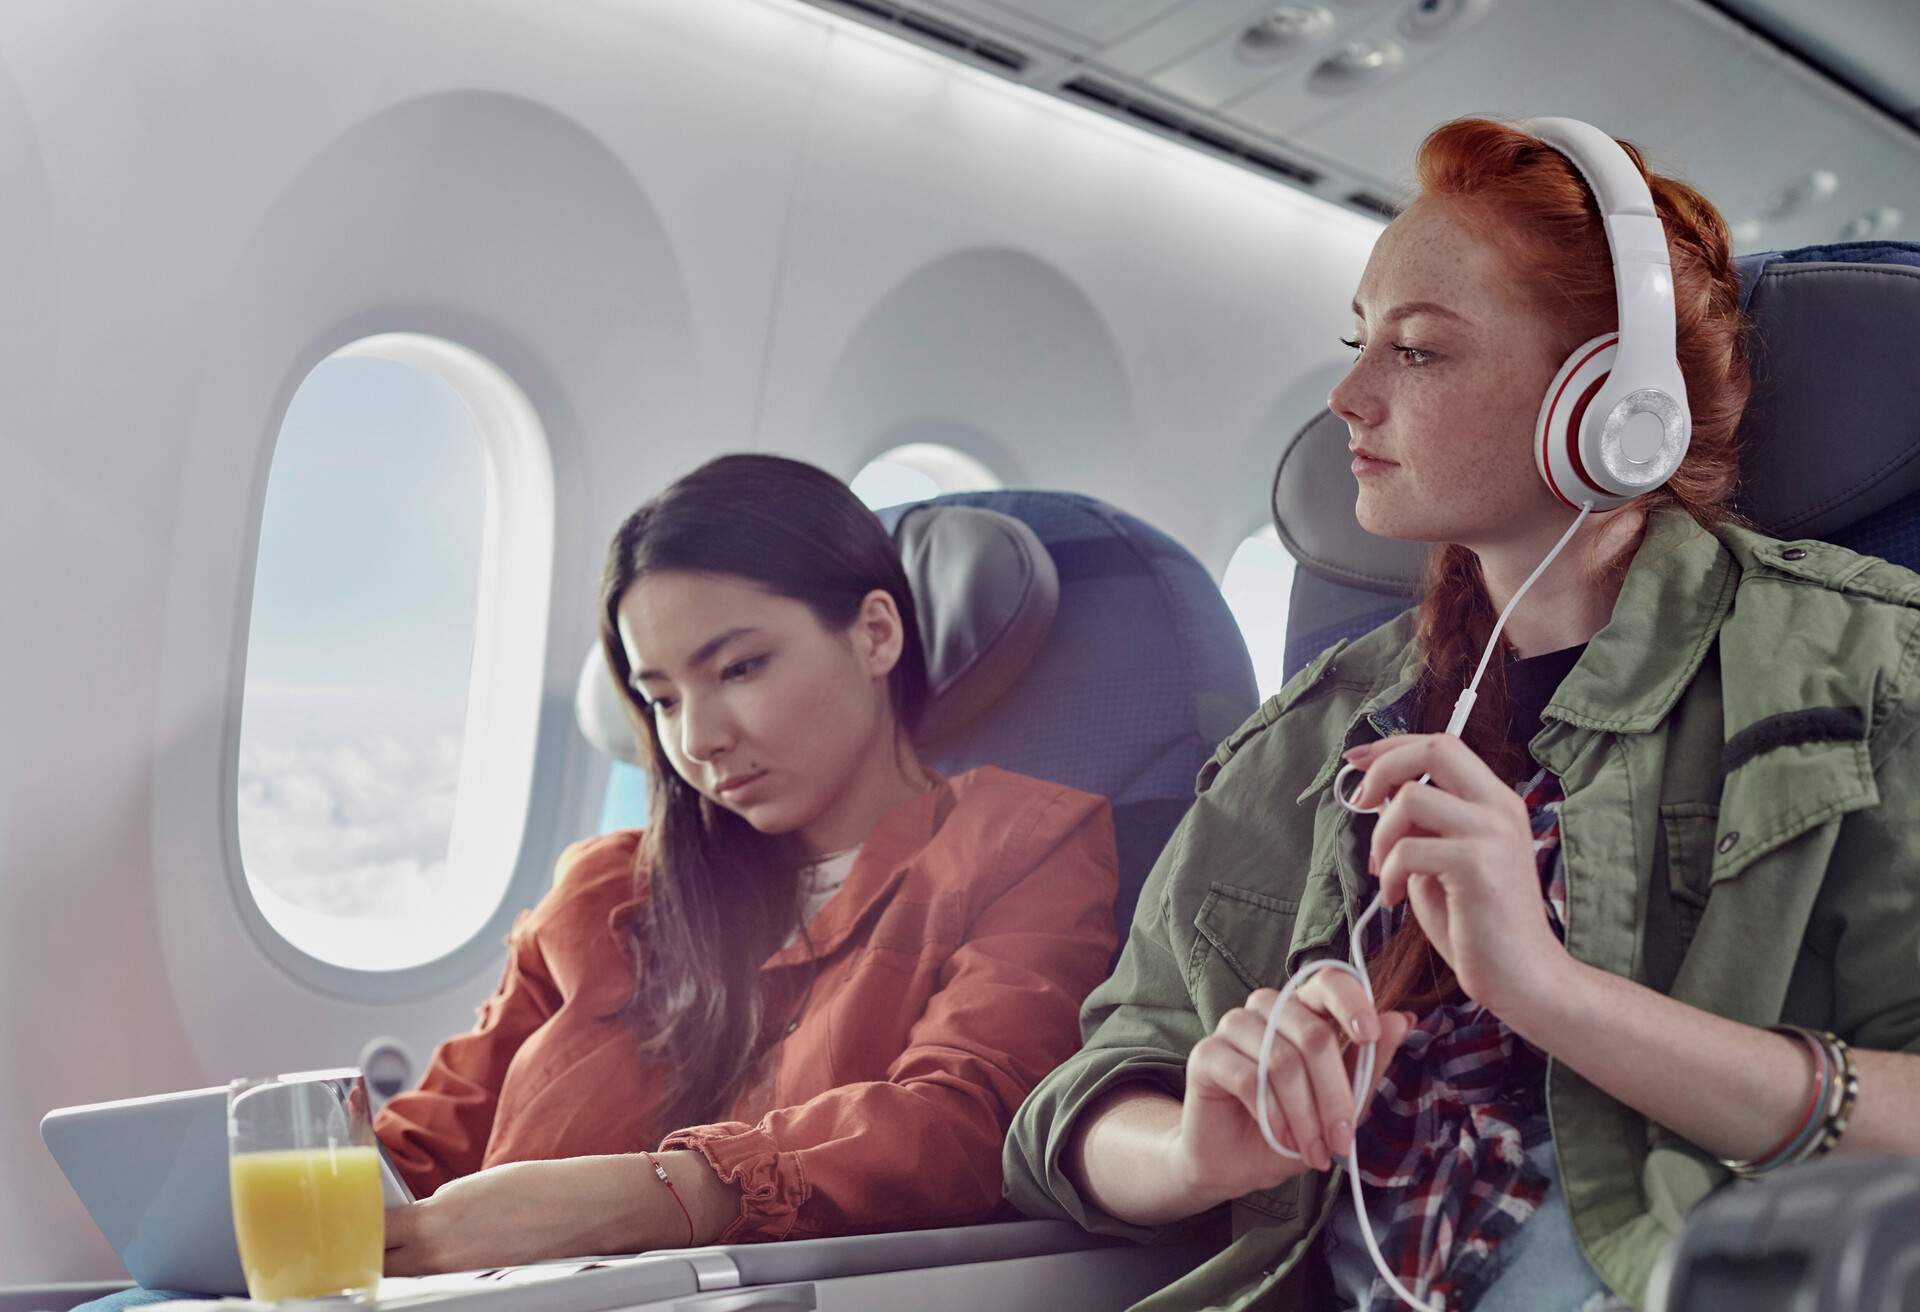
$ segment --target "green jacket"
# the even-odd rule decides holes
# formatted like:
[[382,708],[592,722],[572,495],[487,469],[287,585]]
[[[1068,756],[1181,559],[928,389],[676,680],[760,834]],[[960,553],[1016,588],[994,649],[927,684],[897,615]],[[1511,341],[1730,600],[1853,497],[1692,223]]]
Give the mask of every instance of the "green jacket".
[[[1861,1048],[1920,1052],[1920,694],[1920,575],[1819,541],[1783,542],[1734,528],[1704,532],[1682,513],[1655,513],[1611,615],[1549,704],[1529,750],[1563,782],[1560,834],[1568,893],[1567,949],[1579,960],[1646,984],[1696,1007],[1757,1026],[1788,1021],[1833,1030]],[[1365,905],[1365,825],[1335,802],[1330,785],[1345,748],[1383,735],[1381,714],[1412,693],[1420,670],[1410,614],[1324,653],[1261,707],[1200,772],[1197,798],[1146,882],[1122,959],[1082,1010],[1084,1048],[1041,1084],[1017,1115],[1004,1162],[1007,1196],[1029,1214],[1067,1216],[1092,1231],[1151,1239],[1155,1234],[1092,1210],[1061,1171],[1061,1155],[1077,1113],[1107,1087],[1144,1078],[1180,1095],[1187,1052],[1255,987],[1277,987],[1311,957],[1345,953],[1348,918]],[[1583,1251],[1608,1286],[1639,1302],[1655,1259],[1693,1206],[1730,1178],[1714,1158],[1550,1062],[1547,1099],[1565,1194]],[[1314,1171],[1231,1204],[1233,1242],[1219,1254],[1140,1308],[1318,1308],[1317,1237],[1345,1183]]]

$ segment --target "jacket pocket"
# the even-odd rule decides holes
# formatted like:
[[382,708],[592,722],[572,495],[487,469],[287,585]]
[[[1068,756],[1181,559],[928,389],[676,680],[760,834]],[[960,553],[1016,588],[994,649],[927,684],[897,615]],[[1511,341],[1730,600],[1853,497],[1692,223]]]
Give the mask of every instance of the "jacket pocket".
[[1876,805],[1880,800],[1869,757],[1868,743],[1862,739],[1850,741],[1814,741],[1776,747],[1748,758],[1727,773],[1723,788],[1709,876],[1709,886],[1738,878],[1757,860],[1846,813]]
[[[1243,1005],[1248,994],[1257,988],[1280,988],[1288,977],[1288,956],[1299,908],[1299,901],[1214,881],[1194,918],[1199,960],[1195,960],[1192,984],[1203,1018]],[[1299,1214],[1299,1176],[1274,1189],[1248,1194],[1235,1203],[1273,1220],[1291,1220]]]
[[[1243,1004],[1245,995],[1258,988],[1280,988],[1287,978],[1287,956],[1300,903],[1294,900],[1214,881],[1194,918],[1196,945],[1205,947],[1190,973],[1196,989],[1210,984],[1203,972],[1210,973],[1222,997],[1232,996],[1237,980],[1239,996],[1226,1003],[1222,1010]],[[1225,969],[1207,972],[1210,962],[1218,962]]]
[[[1828,741],[1777,746],[1728,771],[1723,786],[1707,886],[1710,896],[1670,993],[1675,999],[1743,1023],[1766,1026],[1781,1019],[1797,974],[1806,968],[1808,930],[1846,815],[1880,803],[1865,742]],[[1830,967],[1818,973],[1831,979]]]

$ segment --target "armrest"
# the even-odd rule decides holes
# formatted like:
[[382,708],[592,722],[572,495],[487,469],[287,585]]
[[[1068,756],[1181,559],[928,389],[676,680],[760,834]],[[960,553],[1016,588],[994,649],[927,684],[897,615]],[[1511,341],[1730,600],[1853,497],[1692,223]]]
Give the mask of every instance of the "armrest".
[[742,1285],[759,1286],[979,1263],[1110,1247],[1125,1241],[1090,1235],[1068,1221],[1025,1220],[963,1227],[720,1247],[708,1251],[722,1253],[737,1266]]

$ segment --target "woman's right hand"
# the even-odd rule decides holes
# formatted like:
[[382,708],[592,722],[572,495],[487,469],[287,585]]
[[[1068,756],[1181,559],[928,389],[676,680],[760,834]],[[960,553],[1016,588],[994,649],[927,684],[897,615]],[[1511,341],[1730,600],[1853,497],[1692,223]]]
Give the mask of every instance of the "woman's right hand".
[[1273,989],[1256,990],[1244,1006],[1225,1013],[1213,1033],[1196,1044],[1189,1055],[1179,1126],[1169,1150],[1174,1176],[1198,1198],[1219,1202],[1273,1187],[1306,1170],[1328,1170],[1334,1158],[1351,1150],[1355,1127],[1366,1111],[1353,1105],[1351,1062],[1358,1049],[1345,1050],[1350,1041],[1379,1041],[1373,1079],[1378,1083],[1416,1019],[1407,1012],[1374,1013],[1358,980],[1342,972],[1322,970],[1304,983],[1288,1001],[1275,1034],[1268,1074],[1270,1125],[1282,1143],[1303,1156],[1300,1161],[1275,1153],[1260,1132],[1256,1111],[1258,1057],[1268,1018],[1280,995]]

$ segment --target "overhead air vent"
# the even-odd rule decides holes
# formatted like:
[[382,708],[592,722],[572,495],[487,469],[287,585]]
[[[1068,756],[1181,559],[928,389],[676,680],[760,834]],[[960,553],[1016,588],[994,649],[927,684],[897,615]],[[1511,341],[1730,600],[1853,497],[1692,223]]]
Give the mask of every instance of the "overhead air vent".
[[898,31],[924,44],[968,57],[975,62],[1012,74],[1022,74],[1032,62],[1028,56],[1014,47],[971,31],[952,22],[915,12],[886,0],[814,0],[817,4],[862,18],[878,26]]
[[1366,192],[1353,192],[1346,197],[1346,203],[1353,207],[1376,215],[1386,220],[1391,221],[1400,215],[1400,207],[1389,201]]
[[1060,89],[1064,94],[1253,168],[1303,187],[1315,187],[1321,180],[1321,174],[1256,146],[1248,145],[1159,105],[1149,103],[1100,81],[1080,77],[1064,84]]

